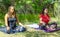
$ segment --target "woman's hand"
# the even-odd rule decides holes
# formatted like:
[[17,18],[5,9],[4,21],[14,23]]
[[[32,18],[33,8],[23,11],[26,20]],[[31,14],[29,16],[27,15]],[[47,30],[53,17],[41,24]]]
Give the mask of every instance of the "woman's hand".
[[18,24],[21,26],[23,26],[23,24],[21,23]]
[[42,18],[40,18],[40,23],[43,25],[45,25],[45,22],[42,21]]
[[45,25],[45,23],[44,22],[39,22],[43,24],[41,25]]
[[10,27],[7,26],[7,28],[6,26],[7,30],[10,30]]
[[49,26],[47,24],[46,28],[49,29]]

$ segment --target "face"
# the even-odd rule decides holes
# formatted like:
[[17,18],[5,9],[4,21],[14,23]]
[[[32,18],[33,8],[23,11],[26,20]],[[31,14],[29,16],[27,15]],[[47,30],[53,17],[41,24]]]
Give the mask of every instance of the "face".
[[9,10],[12,14],[14,11],[14,7],[12,5]]
[[47,15],[48,11],[47,7],[44,11],[45,15],[46,13]]

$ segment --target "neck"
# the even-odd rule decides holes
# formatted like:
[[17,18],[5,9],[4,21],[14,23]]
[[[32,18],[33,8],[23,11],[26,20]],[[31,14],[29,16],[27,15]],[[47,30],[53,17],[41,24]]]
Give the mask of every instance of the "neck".
[[15,13],[10,13],[12,15]]

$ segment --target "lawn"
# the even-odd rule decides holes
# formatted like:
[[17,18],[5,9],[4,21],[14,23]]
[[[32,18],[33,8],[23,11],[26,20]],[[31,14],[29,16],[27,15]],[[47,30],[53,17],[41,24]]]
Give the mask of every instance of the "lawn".
[[[0,37],[60,37],[60,31],[49,33],[45,32],[41,30],[38,31],[34,29],[27,27],[27,31],[23,32],[16,33],[12,34],[7,34],[3,32],[0,31]],[[54,20],[57,21],[57,18],[50,18],[54,21]],[[29,23],[30,24],[29,22],[25,23],[25,24]],[[2,21],[1,23],[3,23]],[[2,24],[2,26],[3,26],[3,25]]]
[[1,32],[0,33],[0,37],[60,37],[60,31],[55,32],[51,33],[47,33],[42,31],[29,31],[31,32],[27,31],[25,32],[21,32],[13,34],[8,34]]

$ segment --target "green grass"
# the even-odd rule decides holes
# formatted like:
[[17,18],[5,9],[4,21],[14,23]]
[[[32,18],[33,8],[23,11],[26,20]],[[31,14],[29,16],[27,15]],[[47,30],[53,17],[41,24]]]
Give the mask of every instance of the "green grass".
[[[60,31],[55,32],[51,33],[47,33],[43,31],[39,30],[41,31],[36,31],[32,30],[34,31],[28,30],[30,31],[16,33],[14,34],[7,34],[0,31],[0,37],[60,37]],[[39,23],[39,16],[38,18],[39,14],[21,14],[19,15],[20,14],[17,15],[19,20],[25,25],[32,23]],[[4,16],[0,17],[0,26],[4,26],[4,17],[2,17]],[[52,20],[57,20],[57,18],[51,17]],[[28,27],[27,29],[29,29]],[[58,23],[59,23],[59,22],[58,21]]]
[[25,22],[31,22],[38,23],[39,21],[39,14],[17,14],[18,17],[20,21],[24,23]]
[[27,31],[25,32],[21,32],[13,34],[8,34],[1,32],[0,33],[0,37],[60,37],[60,31],[55,32],[51,33],[47,33],[42,31],[37,31],[31,32]]

